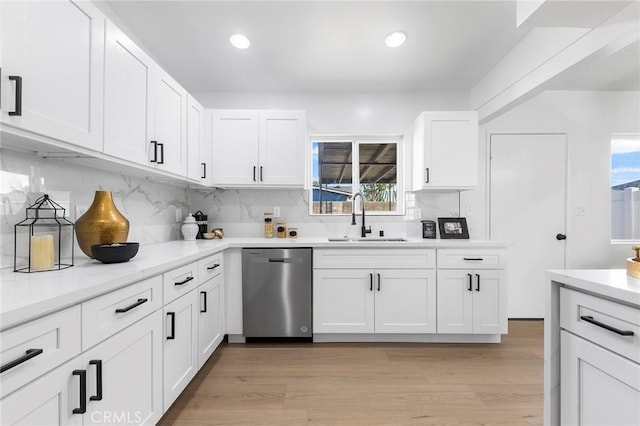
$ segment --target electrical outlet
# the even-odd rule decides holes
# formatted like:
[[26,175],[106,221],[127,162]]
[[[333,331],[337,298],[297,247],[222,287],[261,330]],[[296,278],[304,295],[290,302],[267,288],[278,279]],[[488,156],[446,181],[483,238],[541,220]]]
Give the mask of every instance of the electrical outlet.
[[88,211],[88,206],[84,205],[77,205],[75,208],[75,220],[76,220],[86,213],[87,209]]
[[176,208],[175,213],[175,218],[176,222],[181,222],[183,221],[182,216],[182,212],[180,208]]
[[276,206],[274,206],[273,209],[272,214],[273,212],[273,217],[276,218],[280,217],[280,207]]

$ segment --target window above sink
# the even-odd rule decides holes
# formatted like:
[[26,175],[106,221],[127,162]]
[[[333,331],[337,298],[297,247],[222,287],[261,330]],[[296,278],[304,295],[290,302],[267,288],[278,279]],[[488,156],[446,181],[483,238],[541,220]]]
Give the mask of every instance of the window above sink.
[[[312,148],[310,215],[348,215],[352,213],[352,198],[355,193],[361,192],[367,200],[363,205],[367,215],[401,215],[404,211],[404,197],[402,177],[402,138],[398,136],[353,137],[313,136],[310,140]],[[357,199],[355,213],[360,213],[362,209],[361,199]]]

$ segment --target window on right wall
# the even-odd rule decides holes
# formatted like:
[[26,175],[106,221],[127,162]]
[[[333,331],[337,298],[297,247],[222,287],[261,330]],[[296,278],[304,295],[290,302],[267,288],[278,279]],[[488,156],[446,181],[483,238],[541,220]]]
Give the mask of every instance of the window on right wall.
[[640,240],[640,134],[613,134],[611,141],[611,237],[613,241]]

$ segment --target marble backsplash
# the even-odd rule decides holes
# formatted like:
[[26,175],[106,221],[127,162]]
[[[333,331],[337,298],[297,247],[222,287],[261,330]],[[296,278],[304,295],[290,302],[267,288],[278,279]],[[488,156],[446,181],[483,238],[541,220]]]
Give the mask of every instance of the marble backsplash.
[[[32,154],[0,149],[0,197],[2,204],[0,223],[0,268],[13,267],[13,249],[14,225],[25,218],[25,209],[44,193],[67,209],[67,218],[76,222],[76,207],[89,207],[97,190],[112,191],[115,204],[119,210],[130,222],[129,240],[144,244],[181,239],[180,223],[176,221],[176,209],[180,210],[183,218],[187,213],[200,210],[208,215],[209,228],[222,227],[227,237],[262,237],[264,212],[270,212],[275,205],[281,208],[280,220],[298,228],[299,236],[319,237],[358,236],[360,227],[350,225],[350,215],[334,216],[309,215],[309,191],[299,190],[247,189],[190,189],[148,179],[133,177],[62,160],[44,159]],[[421,219],[434,219],[445,216],[459,216],[459,193],[415,193],[415,207],[421,211]],[[410,219],[406,216],[369,216],[367,222],[376,236],[382,229],[386,236],[402,236],[417,237],[422,234],[419,218]],[[75,258],[85,257],[76,243]]]

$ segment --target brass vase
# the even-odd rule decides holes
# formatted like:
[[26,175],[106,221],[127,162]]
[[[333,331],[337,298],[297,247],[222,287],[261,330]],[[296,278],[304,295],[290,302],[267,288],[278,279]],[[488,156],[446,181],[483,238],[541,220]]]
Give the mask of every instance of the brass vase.
[[75,223],[75,229],[78,242],[81,249],[87,256],[92,257],[91,246],[97,244],[103,244],[121,242],[126,242],[129,230],[129,222],[117,209],[113,201],[112,194],[110,191],[96,191],[94,199],[92,204],[89,208]]

